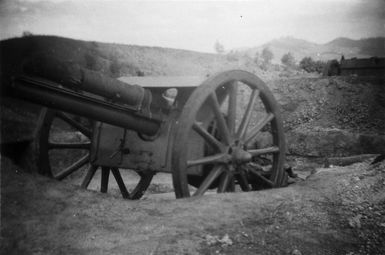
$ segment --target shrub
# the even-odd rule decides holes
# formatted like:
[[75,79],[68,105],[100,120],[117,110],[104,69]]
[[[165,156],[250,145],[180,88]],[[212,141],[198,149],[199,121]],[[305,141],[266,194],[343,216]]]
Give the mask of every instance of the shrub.
[[224,51],[224,46],[218,41],[216,41],[214,45],[214,48],[217,53],[220,54],[224,53],[225,49]]
[[295,59],[291,53],[289,53],[291,52],[284,54],[281,59],[282,64],[283,64],[288,67],[294,67],[295,65]]
[[256,52],[254,56],[254,63],[258,65],[259,65],[261,60],[261,56],[259,52]]
[[23,37],[28,37],[33,36],[32,32],[25,30],[27,31],[23,31],[22,36]]
[[119,77],[120,75],[120,71],[122,67],[122,63],[115,58],[113,59],[112,60],[110,66],[110,68],[109,68],[112,75],[112,77]]
[[326,76],[331,76],[340,75],[341,71],[340,69],[340,65],[338,61],[334,59],[335,60],[328,61],[324,67],[323,70],[323,75]]
[[299,64],[300,68],[306,71],[307,72],[315,72],[322,73],[323,69],[324,69],[325,63],[319,60],[318,61],[314,61],[311,57],[304,57],[300,62]]
[[89,53],[86,53],[84,56],[85,60],[86,68],[91,70],[95,70],[96,72],[97,68],[97,62],[94,56]]
[[240,58],[240,56],[238,52],[236,51],[232,51],[234,50],[230,51],[226,56],[226,59],[229,61],[238,61]]
[[265,47],[262,52],[262,55],[263,61],[265,65],[270,64],[272,59],[273,59],[274,56],[271,50],[267,47]]

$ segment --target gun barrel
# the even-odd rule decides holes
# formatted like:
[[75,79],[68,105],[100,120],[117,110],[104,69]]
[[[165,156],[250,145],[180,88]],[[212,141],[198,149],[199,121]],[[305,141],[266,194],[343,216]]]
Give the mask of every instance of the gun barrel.
[[65,87],[77,91],[85,91],[105,98],[111,102],[127,105],[139,111],[148,108],[151,103],[151,92],[137,85],[131,85],[110,77],[105,76],[101,73],[82,68],[77,64],[69,62],[64,62],[48,56],[41,56],[25,64],[23,69],[26,74],[44,78],[56,82]]
[[109,102],[84,95],[68,90],[61,89],[47,81],[36,78],[21,76],[14,79],[11,92],[13,96],[27,100],[41,105],[79,115],[125,128],[134,130],[147,135],[155,135],[159,130],[162,120],[148,117],[139,114],[131,109],[122,106],[118,104]]

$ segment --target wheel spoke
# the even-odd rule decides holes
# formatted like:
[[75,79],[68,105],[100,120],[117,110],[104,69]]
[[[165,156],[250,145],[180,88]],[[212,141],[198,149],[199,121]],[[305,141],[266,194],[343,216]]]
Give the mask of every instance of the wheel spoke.
[[121,192],[122,196],[124,199],[128,199],[130,197],[129,192],[128,192],[123,180],[120,173],[118,168],[111,168],[111,172],[112,172],[118,185]]
[[249,191],[251,190],[249,184],[248,180],[247,179],[246,173],[244,171],[240,171],[238,175],[237,174],[237,179],[240,186],[243,191]]
[[140,180],[134,190],[131,190],[130,199],[134,200],[142,197],[145,191],[150,184],[155,172],[151,171],[146,171],[142,172],[138,172],[136,173],[140,176]]
[[252,110],[254,109],[254,106],[257,98],[259,94],[259,91],[255,89],[254,89],[251,94],[250,97],[246,110],[244,114],[240,125],[237,132],[237,136],[239,139],[243,139],[247,131],[247,128],[249,124],[251,117]]
[[188,160],[187,163],[187,167],[191,167],[191,166],[208,164],[217,163],[224,163],[227,158],[227,154],[223,153],[219,153],[221,154],[217,154],[201,158],[193,160]]
[[87,152],[87,154],[71,165],[54,176],[55,179],[60,180],[64,179],[66,177],[82,167],[83,166],[88,163],[89,159],[89,155]]
[[261,120],[260,120],[252,130],[245,140],[245,144],[247,144],[260,133],[261,129],[267,124],[274,118],[274,114],[270,113],[269,113]]
[[91,142],[79,143],[57,143],[51,142],[49,143],[48,144],[48,148],[51,149],[90,149]]
[[228,113],[227,116],[227,123],[230,134],[234,134],[235,132],[235,126],[237,102],[237,82],[235,81],[230,84],[229,93]]
[[220,193],[224,193],[226,191],[230,181],[230,174],[228,172],[224,172],[221,176],[217,192]]
[[98,168],[98,166],[92,165],[90,165],[86,172],[86,175],[83,180],[81,184],[81,188],[82,188],[86,189],[89,185],[94,175]]
[[212,93],[210,96],[210,100],[212,108],[214,112],[217,122],[218,129],[221,136],[225,143],[229,145],[231,140],[230,135],[229,129],[228,128],[224,117],[222,111],[221,113],[220,106],[218,100],[218,99],[215,93]]
[[251,154],[252,156],[256,156],[265,154],[269,154],[276,153],[280,151],[278,147],[277,146],[274,146],[270,147],[259,149],[248,150],[247,152]]
[[92,131],[78,122],[73,119],[62,112],[58,112],[57,111],[56,116],[66,122],[70,125],[75,128],[86,136],[86,137],[91,138],[92,134]]
[[100,192],[105,193],[107,192],[108,188],[108,184],[109,178],[110,168],[106,167],[102,167],[101,184]]
[[235,178],[233,174],[231,173],[229,173],[230,177],[229,183],[227,189],[228,192],[235,192]]
[[217,165],[212,169],[208,175],[204,180],[200,186],[194,194],[194,196],[199,196],[204,194],[210,186],[223,171],[223,166]]
[[215,149],[219,151],[220,151],[223,146],[217,139],[206,130],[199,124],[196,122],[194,122],[193,126],[193,130],[197,132],[205,141]]
[[274,183],[265,177],[260,173],[257,170],[253,169],[249,169],[250,172],[262,180],[266,183],[271,187],[274,187],[275,186]]

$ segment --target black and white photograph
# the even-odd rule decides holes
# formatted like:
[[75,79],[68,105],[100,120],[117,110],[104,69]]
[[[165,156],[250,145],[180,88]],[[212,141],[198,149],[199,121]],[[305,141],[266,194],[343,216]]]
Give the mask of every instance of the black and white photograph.
[[0,0],[0,254],[60,255],[64,254],[195,255],[385,255],[385,0],[11,0]]

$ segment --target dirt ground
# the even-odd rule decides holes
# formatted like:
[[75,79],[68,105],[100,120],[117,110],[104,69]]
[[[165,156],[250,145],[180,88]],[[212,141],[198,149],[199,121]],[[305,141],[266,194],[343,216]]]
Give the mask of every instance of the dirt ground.
[[[142,200],[136,201],[123,200],[116,193],[103,194],[96,191],[84,190],[68,182],[59,182],[38,175],[25,173],[3,156],[1,178],[1,254],[350,254],[385,254],[385,161],[370,166],[369,161],[344,167],[317,168],[312,175],[285,188],[245,193],[211,194],[196,198],[176,200],[173,193],[147,194]],[[163,175],[154,180],[155,186],[171,186],[171,177]]]

